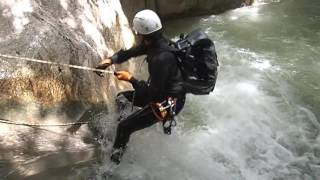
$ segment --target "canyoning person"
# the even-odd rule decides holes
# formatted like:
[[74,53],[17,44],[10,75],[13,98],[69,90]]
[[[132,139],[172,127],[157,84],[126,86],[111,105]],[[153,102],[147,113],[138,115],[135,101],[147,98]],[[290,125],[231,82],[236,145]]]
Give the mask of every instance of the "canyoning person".
[[169,40],[164,37],[162,33],[162,24],[158,15],[153,10],[142,10],[136,14],[133,20],[133,28],[139,40],[139,44],[127,50],[121,50],[109,58],[103,60],[98,64],[97,69],[105,69],[113,64],[120,64],[135,56],[146,55],[146,59],[148,66],[149,77],[148,81],[138,80],[127,71],[118,71],[114,73],[117,79],[129,82],[133,85],[134,91],[119,92],[118,97],[123,96],[135,104],[134,105],[142,108],[120,121],[117,128],[117,131],[111,155],[111,160],[119,165],[122,156],[126,148],[131,134],[136,131],[149,127],[158,122],[163,122],[165,133],[171,134],[171,125],[175,124],[173,117],[181,111],[184,105],[186,93],[183,84],[183,79],[181,71],[178,67],[176,57],[169,45]]

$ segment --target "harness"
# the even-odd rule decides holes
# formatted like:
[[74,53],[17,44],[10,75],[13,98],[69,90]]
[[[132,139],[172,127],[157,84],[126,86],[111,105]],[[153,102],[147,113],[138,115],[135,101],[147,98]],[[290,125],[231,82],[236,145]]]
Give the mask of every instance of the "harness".
[[150,104],[152,111],[160,123],[161,122],[162,122],[163,130],[165,134],[170,135],[171,133],[171,128],[176,126],[177,124],[175,119],[176,111],[176,102],[177,100],[170,97],[168,99],[160,103],[150,103]]

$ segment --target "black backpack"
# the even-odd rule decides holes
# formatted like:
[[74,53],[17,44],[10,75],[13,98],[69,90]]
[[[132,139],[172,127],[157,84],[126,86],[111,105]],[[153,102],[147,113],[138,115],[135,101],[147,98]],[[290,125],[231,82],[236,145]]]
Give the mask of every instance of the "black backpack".
[[181,70],[184,80],[184,85],[187,93],[191,93],[197,95],[206,95],[213,91],[215,86],[216,81],[218,72],[217,69],[219,65],[213,41],[210,39],[206,33],[198,29],[185,36],[182,34],[180,35],[180,39],[175,42],[171,42],[171,46],[175,48],[174,52],[178,58],[178,64]]

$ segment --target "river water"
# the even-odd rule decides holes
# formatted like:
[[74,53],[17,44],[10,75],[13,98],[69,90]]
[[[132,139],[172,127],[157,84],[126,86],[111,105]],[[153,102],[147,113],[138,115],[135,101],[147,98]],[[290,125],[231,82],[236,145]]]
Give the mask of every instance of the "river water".
[[[102,141],[95,161],[80,165],[64,167],[54,171],[35,176],[30,179],[71,179],[154,180],[284,180],[320,180],[320,79],[320,60],[320,0],[266,0],[257,2],[251,7],[246,7],[227,12],[221,15],[217,15],[166,21],[165,26],[165,31],[168,36],[174,38],[182,32],[188,32],[199,27],[206,31],[215,42],[218,56],[221,65],[215,91],[208,96],[188,96],[186,107],[178,117],[178,126],[171,136],[164,135],[159,125],[137,132],[132,136],[128,149],[119,167],[111,167],[108,158],[103,154],[111,148],[108,140]],[[107,115],[102,119],[109,122],[114,121],[114,116]],[[110,129],[110,124],[105,123],[107,133]]]
[[320,126],[319,122],[320,118],[320,70],[320,0],[282,0],[280,1],[270,1],[256,2],[253,7],[247,7],[228,12],[221,15],[172,21],[167,23],[167,33],[171,36],[177,36],[179,32],[187,32],[199,27],[206,31],[215,41],[218,55],[221,66],[216,89],[209,97],[190,97],[188,106],[183,113],[181,121],[184,123],[179,148],[179,158],[185,159],[177,161],[174,156],[174,167],[179,167],[180,179],[246,179],[250,180],[271,179],[320,179]]

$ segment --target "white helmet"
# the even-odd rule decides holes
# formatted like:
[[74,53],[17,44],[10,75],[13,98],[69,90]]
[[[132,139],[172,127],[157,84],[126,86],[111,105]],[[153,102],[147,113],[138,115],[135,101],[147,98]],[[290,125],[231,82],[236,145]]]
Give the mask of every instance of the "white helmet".
[[138,34],[147,35],[157,31],[161,29],[162,27],[161,21],[159,17],[154,11],[146,9],[141,11],[136,14],[133,20],[133,28]]

